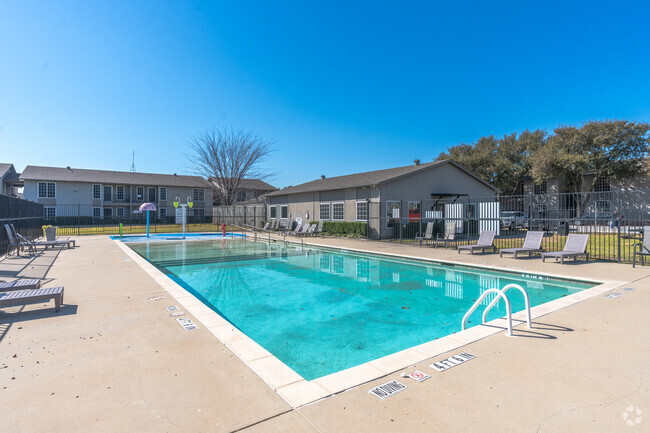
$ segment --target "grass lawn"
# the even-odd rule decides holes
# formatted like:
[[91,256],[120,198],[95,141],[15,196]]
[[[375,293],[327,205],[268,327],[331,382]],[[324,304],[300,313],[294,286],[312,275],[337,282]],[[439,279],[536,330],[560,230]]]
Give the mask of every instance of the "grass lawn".
[[[108,225],[104,226],[57,226],[57,236],[86,235],[94,235],[98,234],[115,235],[119,235],[119,225]],[[186,225],[186,232],[221,232],[220,225],[205,223],[207,224],[190,224]],[[150,225],[150,233],[171,233],[182,232],[182,225],[170,224],[162,225]],[[123,225],[122,234],[141,234],[146,233],[146,224],[140,225]],[[233,227],[227,227],[227,231],[232,231],[237,230]]]

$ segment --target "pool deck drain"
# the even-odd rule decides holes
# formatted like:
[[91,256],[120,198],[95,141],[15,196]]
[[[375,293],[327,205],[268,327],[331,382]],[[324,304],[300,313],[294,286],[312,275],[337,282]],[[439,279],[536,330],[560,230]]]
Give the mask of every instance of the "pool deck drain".
[[[305,379],[194,296],[122,242],[114,240],[117,245],[190,313],[247,365],[291,406],[297,408],[389,375],[405,368],[457,349],[501,332],[505,329],[505,320],[501,318],[422,344],[340,371],[309,381]],[[622,281],[610,280],[593,287],[531,308],[531,317],[537,319],[550,313],[613,290],[628,283]],[[514,272],[567,279],[565,275],[508,269],[509,272]],[[475,265],[455,260],[455,264],[495,270],[495,266]],[[513,321],[524,322],[526,313],[521,311],[513,314]],[[384,256],[406,259],[414,259],[406,255],[374,253]],[[351,248],[340,249],[334,248],[343,252],[359,252],[368,254],[368,251]],[[415,258],[432,264],[449,263],[446,261]],[[311,246],[332,249],[332,246],[312,242]],[[595,281],[594,279],[574,278],[579,281]]]

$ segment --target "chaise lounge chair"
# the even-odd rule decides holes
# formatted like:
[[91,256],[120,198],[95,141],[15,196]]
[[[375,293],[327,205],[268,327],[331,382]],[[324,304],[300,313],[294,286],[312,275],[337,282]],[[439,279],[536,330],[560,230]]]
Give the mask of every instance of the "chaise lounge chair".
[[437,247],[439,243],[443,243],[446,249],[449,242],[455,242],[456,236],[456,232],[457,222],[445,222],[445,230],[444,234],[438,233],[435,240],[434,247]]
[[59,312],[63,301],[63,297],[64,287],[50,287],[48,288],[44,288],[8,291],[0,292],[0,307],[18,305],[22,305],[36,301],[41,301],[54,299],[56,312]]
[[291,235],[300,236],[306,234],[309,229],[309,224],[303,224],[301,228],[296,227],[296,229],[292,232],[287,233]]
[[14,281],[6,282],[0,282],[0,292],[6,291],[36,289],[40,288],[41,280],[37,279],[19,279]]
[[514,255],[514,259],[517,259],[517,255],[520,253],[527,253],[530,258],[534,252],[541,252],[545,251],[541,247],[542,239],[543,241],[544,232],[540,231],[528,231],[525,238],[524,242],[523,247],[519,248],[514,248],[500,249],[500,257],[502,257],[504,253],[511,253]]
[[304,226],[307,227],[306,230],[303,231],[299,233],[297,233],[297,235],[302,236],[313,236],[314,234],[314,232],[317,226],[317,224],[312,224]]
[[565,258],[572,257],[577,261],[577,257],[584,255],[587,262],[589,259],[589,255],[586,251],[587,244],[589,239],[589,234],[581,234],[569,233],[563,251],[549,252],[544,252],[541,254],[543,263],[547,257],[553,257],[557,260],[559,258],[562,265]]
[[421,232],[416,233],[415,240],[420,242],[420,247],[421,247],[424,240],[433,240],[433,235],[434,223],[432,222],[428,222],[424,233],[419,233]]
[[14,235],[14,232],[8,224],[4,225],[6,231],[9,244],[9,248],[7,251],[7,256],[11,255],[12,251],[14,251],[17,257],[21,257],[20,252],[25,250],[25,248],[32,254],[36,253],[36,249],[32,242],[26,240],[22,240],[18,238]]
[[457,247],[459,255],[462,250],[469,250],[472,255],[474,250],[481,250],[482,253],[484,253],[486,249],[492,248],[496,254],[496,247],[494,244],[494,239],[496,235],[496,231],[483,231],[480,235],[476,245],[465,245]]
[[12,224],[9,225],[16,239],[18,239],[21,243],[25,245],[29,244],[33,247],[35,252],[37,246],[43,246],[45,250],[49,247],[63,246],[67,246],[68,248],[72,248],[72,246],[76,246],[75,240],[71,240],[68,238],[57,238],[60,240],[54,240],[38,241],[30,240],[26,238],[17,232]]
[[76,247],[76,241],[67,237],[56,237],[56,227],[50,227],[45,230],[46,238],[46,242],[56,242],[63,246],[67,242],[69,248]]
[[636,256],[639,255],[641,256],[641,261],[642,265],[645,265],[645,256],[650,255],[650,226],[645,226],[643,230],[643,238],[642,243],[635,244],[633,255],[633,267],[635,267],[636,261]]

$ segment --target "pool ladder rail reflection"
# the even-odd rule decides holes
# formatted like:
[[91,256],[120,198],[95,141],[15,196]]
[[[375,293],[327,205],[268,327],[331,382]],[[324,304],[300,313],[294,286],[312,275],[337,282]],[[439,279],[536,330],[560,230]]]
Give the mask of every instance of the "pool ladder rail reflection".
[[510,301],[506,293],[510,288],[515,288],[522,292],[524,297],[527,322],[527,326],[529,329],[533,329],[531,321],[530,302],[529,296],[526,290],[521,286],[517,284],[509,284],[500,289],[490,289],[482,293],[481,295],[463,317],[461,325],[462,330],[466,329],[467,320],[471,315],[488,295],[494,293],[497,295],[488,305],[484,311],[482,317],[482,324],[486,323],[486,318],[488,313],[496,304],[500,298],[504,299],[506,309],[507,331],[506,335],[513,337],[512,324],[512,310]]

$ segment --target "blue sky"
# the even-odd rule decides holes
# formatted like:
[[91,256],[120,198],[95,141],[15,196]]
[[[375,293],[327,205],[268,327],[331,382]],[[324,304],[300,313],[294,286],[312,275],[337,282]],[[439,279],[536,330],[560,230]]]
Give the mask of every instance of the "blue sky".
[[20,171],[26,164],[129,170],[134,149],[138,172],[188,173],[187,142],[209,127],[247,129],[273,142],[275,150],[264,166],[276,174],[272,183],[281,187],[314,179],[323,174],[330,176],[410,164],[415,157],[428,162],[448,146],[477,140],[480,136],[575,123],[593,119],[617,118],[650,121],[650,26],[650,1],[534,2],[289,2],[223,1],[219,2],[159,1],[4,1],[0,5],[0,162],[13,162]]

